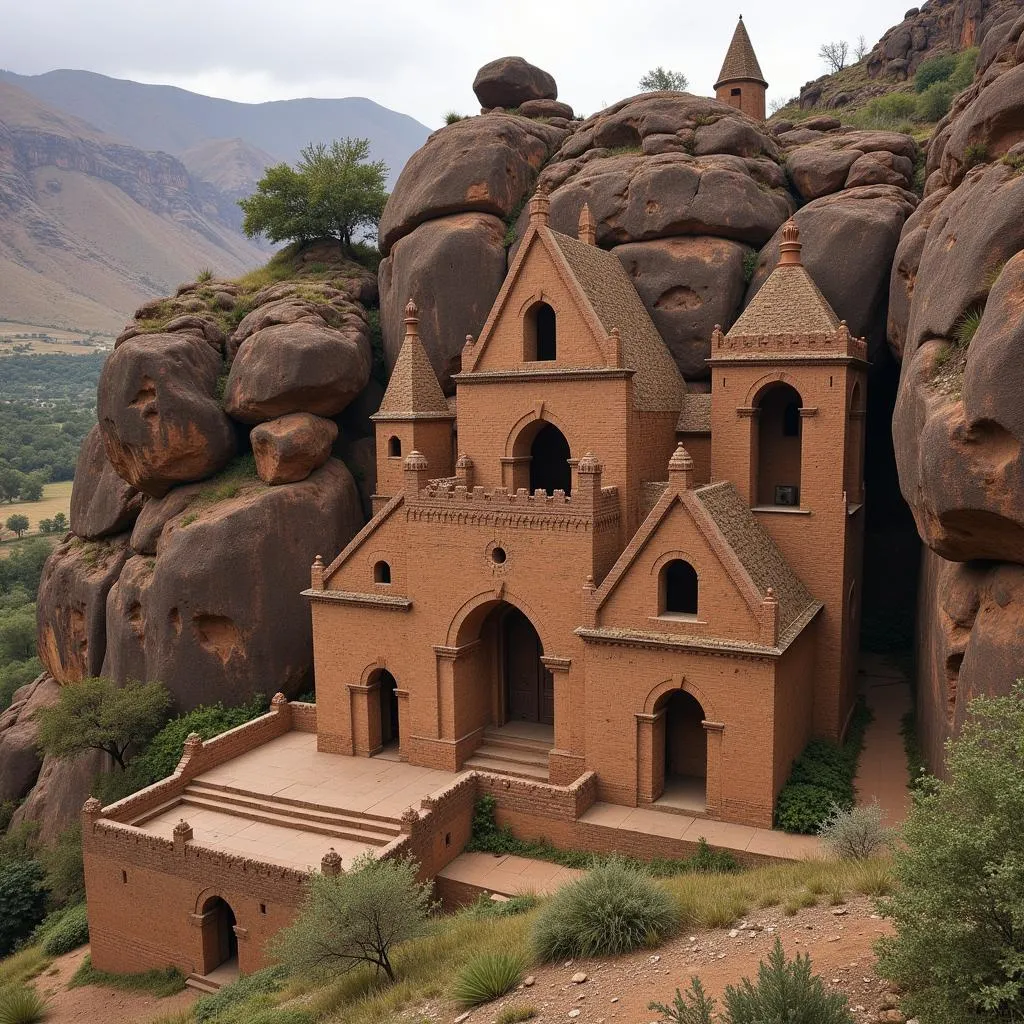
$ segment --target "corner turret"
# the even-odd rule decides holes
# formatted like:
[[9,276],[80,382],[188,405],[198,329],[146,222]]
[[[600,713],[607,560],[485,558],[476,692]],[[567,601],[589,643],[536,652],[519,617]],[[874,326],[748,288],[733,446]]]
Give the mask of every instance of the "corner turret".
[[766,118],[766,93],[768,84],[765,80],[741,15],[715,86],[717,99],[739,109],[744,113],[761,121]]

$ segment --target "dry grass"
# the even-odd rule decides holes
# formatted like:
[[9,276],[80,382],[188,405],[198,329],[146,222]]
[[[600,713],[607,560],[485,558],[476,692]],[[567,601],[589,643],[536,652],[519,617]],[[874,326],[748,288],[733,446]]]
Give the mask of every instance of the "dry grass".
[[55,513],[62,512],[69,517],[72,486],[72,481],[61,481],[54,483],[49,483],[44,486],[42,499],[37,502],[25,502],[19,501],[12,504],[0,503],[0,538],[6,539],[13,538],[13,534],[1,525],[13,514],[23,514],[30,519],[30,529],[25,536],[38,532],[38,524],[41,519],[54,517]]
[[10,985],[24,984],[39,975],[53,960],[43,953],[41,945],[33,945],[25,948],[0,961],[0,988]]

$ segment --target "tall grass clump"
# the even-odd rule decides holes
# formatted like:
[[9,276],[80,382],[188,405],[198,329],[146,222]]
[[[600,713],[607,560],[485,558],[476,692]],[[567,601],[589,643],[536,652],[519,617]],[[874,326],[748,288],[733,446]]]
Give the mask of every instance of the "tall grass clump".
[[856,805],[847,810],[834,804],[831,812],[819,828],[819,835],[826,848],[841,859],[864,860],[872,857],[886,848],[891,840],[891,832],[883,824],[884,812],[876,800],[867,805]]
[[645,945],[654,945],[673,934],[680,925],[679,909],[667,891],[649,876],[627,866],[617,859],[609,859],[575,881],[565,886],[541,909],[534,927],[533,942],[537,956],[546,961],[568,958],[599,956],[625,953]]
[[0,989],[0,1024],[36,1024],[47,1019],[48,1011],[46,1002],[31,986],[17,985]]
[[457,976],[452,990],[453,998],[463,1006],[476,1006],[496,999],[508,992],[518,984],[526,965],[525,956],[517,953],[498,952],[481,954],[466,964]]

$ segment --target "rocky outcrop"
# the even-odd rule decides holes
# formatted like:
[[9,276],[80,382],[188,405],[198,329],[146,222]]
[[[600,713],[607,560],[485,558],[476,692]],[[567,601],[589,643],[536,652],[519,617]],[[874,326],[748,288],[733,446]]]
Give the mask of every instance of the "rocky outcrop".
[[142,507],[143,495],[118,475],[107,457],[101,431],[97,424],[87,435],[80,450],[75,472],[76,485],[73,490],[70,508],[70,525],[72,532],[83,539],[92,540],[123,532],[132,526]]
[[473,83],[473,90],[483,108],[506,107],[514,108],[531,101],[557,100],[557,88],[555,80],[551,75],[520,57],[510,56],[491,61],[478,71]]
[[33,717],[38,710],[56,702],[60,688],[52,678],[43,675],[15,692],[10,706],[0,716],[0,802],[21,800],[31,789],[39,775],[43,759],[37,745],[38,729]]
[[58,758],[48,755],[44,758],[35,784],[12,818],[11,827],[15,828],[21,824],[31,822],[35,824],[38,841],[44,845],[53,844],[67,828],[79,821],[83,803],[90,795],[93,780],[99,773],[110,769],[110,757],[102,752],[91,750],[70,758]]
[[327,461],[338,434],[338,427],[333,421],[305,413],[293,413],[255,427],[250,436],[258,477],[271,486],[303,480]]

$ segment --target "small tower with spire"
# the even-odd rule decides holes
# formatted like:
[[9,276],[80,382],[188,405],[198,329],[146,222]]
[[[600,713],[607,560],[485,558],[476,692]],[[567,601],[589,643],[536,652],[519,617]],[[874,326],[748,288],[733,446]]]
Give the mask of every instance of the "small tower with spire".
[[454,415],[449,407],[419,335],[419,311],[411,298],[406,307],[404,340],[378,412],[372,416],[376,430],[377,481],[374,508],[375,513],[384,501],[402,490],[404,461],[414,450],[423,454],[436,477],[452,476]]
[[741,14],[715,86],[716,98],[761,121],[766,118],[766,93],[768,84],[765,80]]

